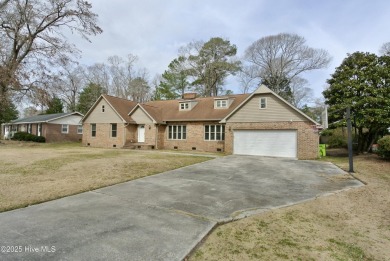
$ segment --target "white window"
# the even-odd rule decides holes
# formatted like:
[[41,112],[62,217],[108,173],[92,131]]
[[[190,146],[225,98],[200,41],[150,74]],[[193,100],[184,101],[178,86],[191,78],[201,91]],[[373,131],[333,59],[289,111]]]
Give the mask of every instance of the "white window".
[[184,125],[170,125],[172,126],[168,126],[168,139],[171,140],[185,140],[186,138],[186,126]]
[[67,124],[62,124],[61,133],[67,134],[69,130],[69,125]]
[[267,99],[263,97],[264,98],[260,98],[259,107],[261,109],[266,109],[267,107]]
[[82,134],[83,133],[83,129],[82,125],[78,125],[77,128],[77,134]]
[[214,107],[219,108],[226,108],[228,103],[228,101],[226,100],[216,100],[216,104],[215,104],[216,106]]
[[42,123],[39,123],[37,126],[37,136],[42,136]]
[[180,110],[188,110],[189,108],[189,103],[180,103]]
[[105,111],[105,106],[103,104],[101,107],[101,112],[104,113]]
[[207,141],[212,141],[225,140],[225,126],[223,125],[205,125],[204,128],[204,139]]
[[32,124],[28,124],[27,128],[27,132],[31,134],[32,132]]

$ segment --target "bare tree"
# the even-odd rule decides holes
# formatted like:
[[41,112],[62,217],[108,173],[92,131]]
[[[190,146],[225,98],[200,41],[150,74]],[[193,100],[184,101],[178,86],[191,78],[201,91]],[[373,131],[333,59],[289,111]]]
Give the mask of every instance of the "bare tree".
[[102,63],[95,63],[94,65],[88,66],[84,72],[85,81],[85,85],[87,85],[87,83],[92,83],[101,86],[105,91],[106,92],[112,94],[109,90],[110,90],[111,78],[110,70],[108,66],[106,64]]
[[86,85],[85,78],[85,71],[84,67],[80,66],[75,66],[72,64],[63,64],[59,71],[56,74],[51,83],[52,87],[50,88],[53,93],[59,98],[63,101],[63,103],[66,107],[67,111],[71,112],[76,111],[77,101],[78,103],[78,97],[82,88]]
[[381,46],[380,51],[379,51],[381,55],[390,55],[390,42],[386,42],[388,43],[385,43]]
[[138,57],[129,53],[125,60],[120,57],[116,56],[112,56],[108,58],[109,64],[109,69],[111,77],[110,91],[116,96],[136,101],[145,101],[150,99],[150,87],[144,88],[147,84],[148,87],[148,71],[144,68],[136,68],[136,62],[138,61]]
[[274,35],[261,38],[253,43],[246,49],[244,59],[256,68],[256,72],[254,76],[262,82],[268,82],[270,88],[283,97],[283,92],[287,92],[291,96],[291,91],[289,87],[291,80],[305,72],[326,67],[329,63],[331,59],[327,51],[322,49],[315,49],[306,45],[306,40],[300,35],[283,33],[282,34]]
[[6,97],[11,92],[15,90],[28,90],[37,85],[37,82],[45,81],[53,65],[58,61],[64,62],[69,61],[79,53],[75,46],[67,41],[64,35],[64,29],[68,29],[72,32],[77,32],[85,39],[89,41],[89,36],[99,34],[103,31],[97,25],[97,15],[91,11],[92,6],[89,2],[80,0],[13,0],[13,1],[0,1],[0,36],[1,40],[0,47],[0,97]]
[[292,97],[291,104],[298,108],[302,108],[305,104],[313,102],[314,97],[312,89],[308,87],[308,81],[305,79],[300,77],[296,77],[291,80],[290,84],[292,95]]
[[4,1],[0,1],[0,13],[4,8],[5,10],[6,5],[11,1],[9,0],[2,0]]
[[244,93],[248,93],[254,91],[259,85],[260,81],[257,76],[257,67],[253,65],[245,65],[247,66],[243,66],[238,75],[239,82],[241,83],[241,92]]
[[37,108],[39,108],[39,112],[42,113],[43,113],[48,106],[51,99],[52,98],[50,93],[49,93],[45,87],[40,87],[34,86],[31,92],[28,93],[28,97],[31,103]]
[[145,101],[151,99],[151,89],[148,83],[148,78],[149,78],[147,69],[138,67],[137,65],[138,57],[129,53],[125,59],[116,55],[115,56],[111,56],[107,59],[108,63],[97,63],[86,68],[84,77],[85,79],[84,86],[88,86],[90,84],[94,84],[102,87],[104,92],[114,96],[136,101]]
[[130,95],[131,90],[129,88],[129,83],[136,77],[135,64],[138,59],[135,55],[129,54],[126,61],[118,56],[112,56],[108,58],[109,68],[111,75],[111,90],[115,96],[125,98],[130,98],[131,94]]

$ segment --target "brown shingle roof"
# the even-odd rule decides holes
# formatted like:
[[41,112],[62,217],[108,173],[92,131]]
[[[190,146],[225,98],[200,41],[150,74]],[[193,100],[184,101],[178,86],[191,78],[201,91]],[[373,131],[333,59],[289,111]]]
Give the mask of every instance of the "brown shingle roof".
[[224,97],[228,98],[233,99],[231,105],[226,109],[214,109],[214,99],[217,97],[208,97],[192,99],[191,101],[195,101],[198,103],[190,110],[179,110],[179,102],[182,102],[186,100],[175,100],[153,101],[148,102],[140,105],[158,122],[177,121],[208,121],[221,120],[231,112],[249,96],[249,94],[240,94],[238,95],[229,95]]
[[124,99],[104,94],[102,95],[106,100],[126,122],[134,122],[134,121],[128,114],[137,104],[137,102],[131,101]]

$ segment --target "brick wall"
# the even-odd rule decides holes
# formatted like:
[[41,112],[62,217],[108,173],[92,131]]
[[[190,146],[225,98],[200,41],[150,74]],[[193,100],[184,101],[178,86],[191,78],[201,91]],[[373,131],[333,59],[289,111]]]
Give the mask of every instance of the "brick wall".
[[264,130],[297,130],[297,150],[298,159],[314,159],[318,157],[318,153],[319,139],[318,133],[315,133],[312,128],[312,123],[308,122],[289,122],[280,122],[258,123],[227,123],[225,130],[226,133],[225,138],[225,151],[230,154],[233,153],[233,131],[236,130],[245,129],[249,130],[253,129]]
[[[217,149],[224,151],[224,141],[204,141],[204,123],[192,122],[179,122],[171,125],[186,125],[186,140],[168,140],[168,127],[165,128],[165,130],[160,130],[159,136],[163,138],[163,149],[175,149],[176,146],[178,150],[192,151],[194,147],[196,151],[211,152],[217,152]],[[217,124],[219,123],[214,123],[210,122],[209,124]]]
[[[152,145],[156,146],[156,128],[155,124],[145,124],[145,144]],[[137,136],[138,138],[138,134],[137,132]]]
[[158,139],[157,148],[160,149],[164,149],[164,144],[166,137],[166,125],[159,125],[158,128]]
[[81,134],[77,134],[77,125],[68,125],[69,129],[67,134],[63,133],[61,133],[62,125],[60,124],[43,124],[43,135],[41,136],[45,136],[46,140],[46,142],[58,142],[71,141],[76,142],[81,140],[82,139],[82,135]]
[[32,134],[37,135],[37,125],[39,124],[32,124],[31,133]]
[[82,144],[86,146],[98,147],[111,148],[119,148],[123,147],[124,143],[124,136],[128,131],[124,124],[117,124],[117,137],[111,137],[111,124],[107,123],[100,123],[96,124],[96,136],[94,137],[91,136],[91,123],[84,123],[83,126]]
[[132,142],[136,142],[137,140],[137,135],[136,137],[137,129],[137,125],[133,124],[128,124],[130,125],[126,126],[126,142],[128,141]]

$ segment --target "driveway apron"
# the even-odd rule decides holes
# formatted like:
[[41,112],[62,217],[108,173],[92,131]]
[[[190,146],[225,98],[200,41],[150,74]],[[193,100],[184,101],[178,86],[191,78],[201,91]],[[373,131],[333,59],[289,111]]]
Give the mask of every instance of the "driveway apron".
[[315,161],[301,161],[289,159],[231,155],[156,175],[56,200],[12,211],[0,213],[0,241],[1,247],[0,260],[182,260],[217,223],[233,220],[282,206],[291,205],[326,194],[363,185],[353,178],[334,178],[346,173],[330,163]]

